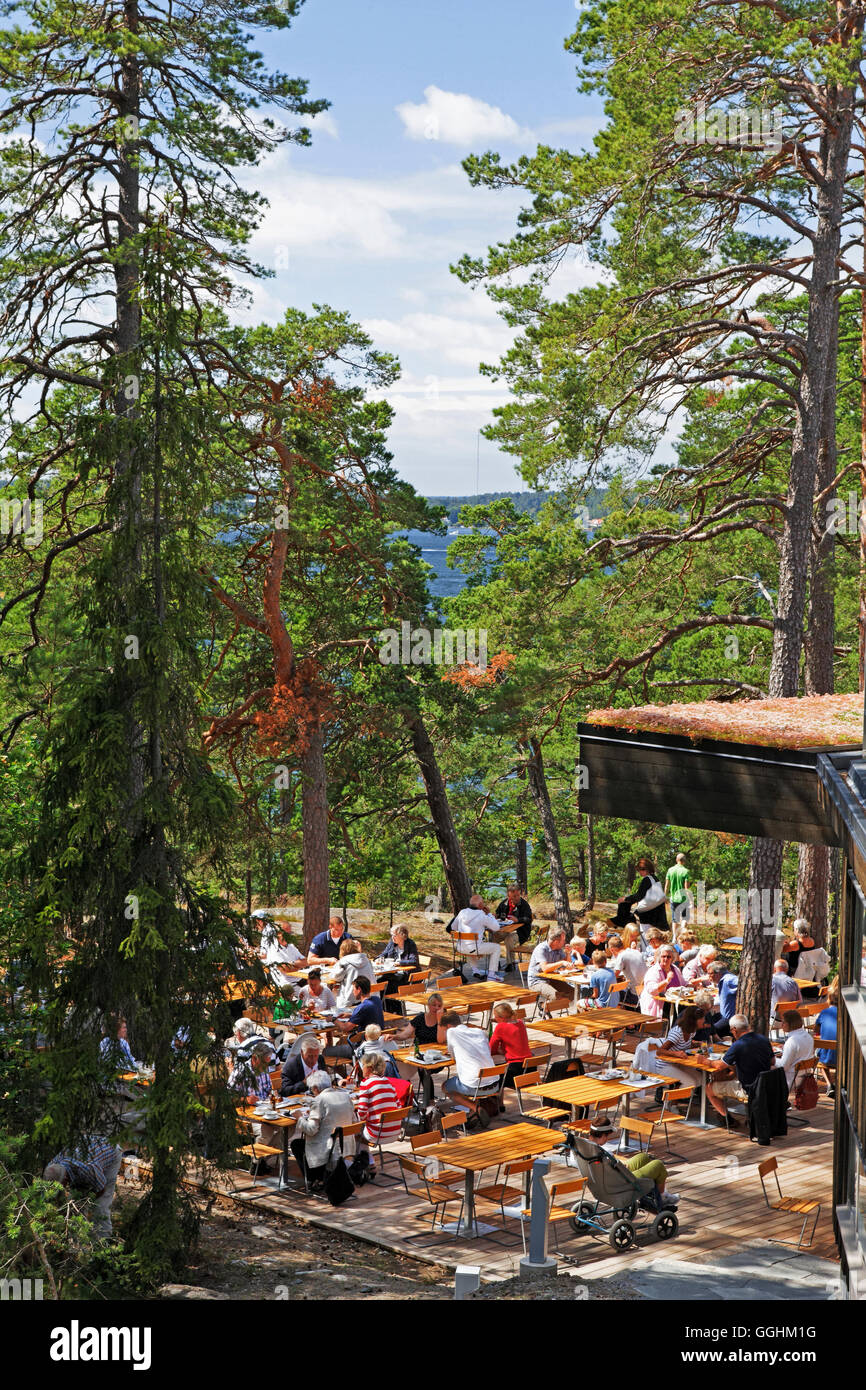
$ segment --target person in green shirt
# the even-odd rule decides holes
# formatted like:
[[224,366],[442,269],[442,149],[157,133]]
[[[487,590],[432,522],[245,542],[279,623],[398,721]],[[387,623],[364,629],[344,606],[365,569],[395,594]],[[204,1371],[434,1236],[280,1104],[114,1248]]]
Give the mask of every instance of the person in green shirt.
[[672,913],[673,939],[677,939],[680,929],[689,921],[691,901],[690,894],[689,871],[685,863],[685,854],[677,853],[675,864],[667,870],[665,882],[665,892],[671,903]]

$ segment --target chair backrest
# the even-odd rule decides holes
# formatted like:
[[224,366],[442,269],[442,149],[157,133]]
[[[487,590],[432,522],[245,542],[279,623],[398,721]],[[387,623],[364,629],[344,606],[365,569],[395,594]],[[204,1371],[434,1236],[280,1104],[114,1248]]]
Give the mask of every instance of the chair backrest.
[[773,1176],[779,1200],[782,1201],[782,1192],[778,1172],[778,1160],[774,1157],[768,1159],[757,1165],[762,1188],[762,1192],[767,1206],[772,1209],[773,1205],[767,1192],[765,1179],[769,1176]]
[[472,933],[454,932],[453,938],[458,950],[463,952],[474,953],[478,943],[477,937]]
[[461,1111],[456,1111],[452,1113],[445,1114],[440,1117],[439,1126],[444,1137],[450,1129],[460,1126],[465,1126],[465,1112]]
[[424,1177],[426,1170],[426,1164],[420,1161],[413,1159],[406,1155],[400,1155],[399,1158],[401,1169],[405,1172],[411,1173],[414,1176]]
[[271,1083],[272,1089],[279,1092],[282,1082],[282,1068],[278,1066],[278,1068],[270,1070],[269,1075]]
[[459,974],[454,973],[438,978],[434,981],[436,989],[444,987],[455,988],[462,986],[464,982],[462,978]]
[[774,1156],[757,1165],[759,1174],[762,1178],[766,1176],[770,1173],[776,1171],[778,1167],[778,1160]]
[[624,1131],[633,1133],[648,1139],[652,1136],[654,1126],[651,1122],[628,1116],[621,1116],[619,1122],[620,1129]]
[[518,1092],[528,1086],[540,1083],[540,1074],[536,1069],[522,1074],[516,1074],[513,1078],[513,1083]]
[[695,1086],[680,1086],[666,1090],[663,1096],[663,1103],[665,1107],[671,1102],[677,1102],[683,1100],[688,1099],[694,1094]]
[[410,994],[417,995],[417,986],[410,983],[403,986],[398,986],[396,992],[397,998],[403,998]]
[[629,981],[625,980],[609,986],[608,994],[618,994],[627,992],[630,987]]
[[569,1179],[564,1181],[557,1181],[549,1185],[549,1191],[552,1203],[554,1203],[563,1195],[583,1190],[585,1188],[587,1180],[583,1177]]
[[408,978],[409,985],[417,984],[427,979],[429,971],[426,968],[418,971],[410,972]]
[[343,1124],[342,1129],[344,1138],[356,1137],[361,1134],[364,1127],[364,1122],[360,1121],[349,1124]]
[[570,1007],[570,1003],[568,999],[563,998],[561,1001],[557,1000],[550,1000],[547,1004],[547,1012],[549,1015],[567,1013]]
[[803,1059],[795,1064],[795,1073],[814,1071],[818,1060],[814,1054],[811,1058]]
[[379,994],[384,992],[387,987],[387,982],[383,982],[379,983],[371,984],[370,989],[370,994]]
[[424,967],[429,970],[432,962],[432,958],[430,955],[419,953],[418,957],[419,965]]
[[428,1132],[409,1136],[409,1141],[413,1152],[427,1148],[441,1143],[442,1137],[440,1133],[434,1130]]
[[531,1171],[535,1160],[532,1158],[507,1162],[503,1167],[503,1172],[508,1178]]
[[779,1001],[776,1008],[777,1014],[780,1018],[789,1012],[796,1010],[801,1011],[801,1004],[797,1001]]

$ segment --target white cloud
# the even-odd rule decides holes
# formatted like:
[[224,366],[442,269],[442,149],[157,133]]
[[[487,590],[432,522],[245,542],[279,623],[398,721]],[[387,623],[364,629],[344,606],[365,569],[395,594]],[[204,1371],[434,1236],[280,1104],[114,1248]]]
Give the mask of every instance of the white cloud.
[[482,313],[456,315],[445,313],[413,312],[396,319],[367,319],[364,324],[366,330],[380,346],[399,355],[409,352],[433,353],[438,360],[475,369],[480,361],[495,361],[507,350],[513,336],[501,318],[482,312],[490,302],[478,300]]
[[304,122],[311,131],[314,137],[320,134],[324,134],[336,140],[339,140],[339,131],[336,119],[326,111],[308,118]]
[[525,140],[531,134],[519,126],[512,118],[500,109],[470,95],[445,91],[434,85],[429,85],[424,92],[425,101],[421,103],[404,102],[395,108],[403,123],[406,135],[415,140],[425,139],[466,147],[478,142],[503,141],[513,142]]

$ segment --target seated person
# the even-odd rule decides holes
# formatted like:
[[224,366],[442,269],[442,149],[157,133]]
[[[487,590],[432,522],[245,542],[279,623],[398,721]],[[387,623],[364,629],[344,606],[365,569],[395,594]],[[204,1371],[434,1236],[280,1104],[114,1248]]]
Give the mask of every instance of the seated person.
[[358,977],[365,977],[371,984],[376,983],[376,974],[372,963],[363,951],[359,942],[353,939],[347,939],[340,944],[338,961],[330,976],[330,984],[337,987],[337,1008],[352,1007],[354,1003],[353,984]]
[[773,974],[771,984],[771,1016],[776,1013],[779,1002],[799,1004],[802,998],[799,986],[790,976],[788,962],[783,957],[774,961]]
[[561,928],[551,927],[548,931],[546,940],[541,941],[535,948],[530,959],[528,971],[528,988],[535,990],[539,994],[544,1006],[542,1013],[546,1013],[546,1004],[555,1000],[571,1000],[572,990],[568,985],[560,982],[547,981],[544,976],[557,970],[566,959],[566,934]]
[[[338,1032],[345,1037],[373,1023],[382,1028],[384,1027],[384,1012],[381,999],[378,994],[371,994],[370,980],[363,976],[358,976],[352,985],[354,1006],[348,1018],[337,1018],[336,1025]],[[348,1042],[327,1046],[326,1053],[328,1058],[350,1059],[354,1058],[354,1050]]]
[[709,969],[716,957],[717,953],[715,946],[708,944],[702,944],[698,949],[698,953],[684,965],[680,956],[680,965],[682,969],[684,983],[697,987],[709,985],[711,981]]
[[328,1077],[327,1069],[321,1055],[321,1048],[319,1040],[316,1036],[308,1034],[299,1039],[296,1054],[294,1048],[282,1068],[280,1092],[282,1097],[287,1097],[305,1092],[308,1088],[309,1077],[318,1071]]
[[717,960],[711,963],[709,971],[712,988],[718,992],[718,1010],[712,1015],[711,1024],[716,1034],[722,1036],[730,1036],[730,1020],[736,1012],[738,978],[723,961]]
[[587,943],[587,949],[591,960],[593,955],[597,951],[602,951],[606,953],[607,943],[611,934],[605,926],[601,923],[595,923],[591,928],[588,934]]
[[483,898],[475,893],[470,899],[469,907],[462,909],[456,914],[451,925],[453,933],[474,937],[474,943],[458,943],[458,953],[468,957],[476,956],[486,960],[486,973],[488,979],[500,979],[499,966],[501,950],[498,940],[484,941],[484,932],[489,930],[498,935],[500,928],[499,922],[487,911]]
[[385,1057],[386,1065],[385,1075],[390,1078],[399,1077],[397,1067],[391,1055],[392,1048],[397,1045],[389,1040],[383,1033],[381,1028],[375,1024],[368,1024],[364,1031],[364,1041],[356,1048],[356,1056],[359,1061],[368,1053],[375,1052]]
[[620,935],[610,935],[607,945],[607,954],[609,966],[619,978],[626,981],[629,987],[623,1002],[637,1004],[648,967],[641,952],[633,946],[626,947]]
[[632,1070],[637,1073],[644,1072],[668,1076],[684,1085],[693,1086],[700,1081],[699,1073],[676,1065],[677,1056],[691,1051],[701,1017],[695,1005],[680,1009],[677,1020],[661,1043],[651,1037],[638,1042],[632,1061]]
[[532,910],[526,899],[522,895],[519,885],[514,882],[507,884],[507,896],[496,907],[494,915],[501,922],[510,922],[514,924],[514,931],[519,945],[525,944],[530,939],[533,917]]
[[532,1055],[525,1022],[515,1017],[515,1010],[508,1002],[500,1002],[494,1006],[493,1013],[496,1023],[490,1038],[490,1051],[497,1066],[506,1061],[508,1067],[504,1085],[513,1088],[513,1076],[523,1074],[525,1069],[524,1064]]
[[[417,968],[419,964],[419,955],[417,946],[410,936],[407,927],[396,923],[390,930],[390,939],[380,954],[379,963],[393,962],[400,965]],[[393,994],[401,986],[406,983],[407,976],[405,972],[384,973],[381,978],[386,984],[386,994]]]
[[650,1179],[655,1185],[656,1202],[659,1210],[666,1208],[675,1208],[679,1200],[679,1194],[666,1192],[667,1170],[661,1161],[645,1152],[639,1152],[627,1158],[616,1153],[611,1142],[618,1135],[609,1118],[599,1118],[590,1123],[589,1138],[610,1152],[632,1172],[636,1177]]
[[[441,994],[432,991],[426,998],[425,1009],[409,1018],[394,1036],[401,1042],[409,1041],[422,1052],[427,1048],[445,1051],[446,1045],[445,1029],[442,1023],[444,1004]],[[434,1088],[433,1077],[436,1072],[425,1068],[418,1071],[424,1104],[431,1105],[434,1098]],[[415,1068],[406,1069],[410,1079],[415,1073]]]
[[[830,986],[828,993],[829,1004],[817,1017],[816,1031],[819,1040],[832,1041],[837,1040],[838,1008],[837,1004],[839,985],[838,975]],[[831,1098],[836,1095],[834,1083],[836,1062],[836,1049],[826,1048],[818,1048],[817,1053],[820,1071],[827,1085],[827,1096]]]
[[323,983],[320,968],[316,967],[309,971],[307,978],[307,984],[300,991],[300,998],[303,1004],[318,1011],[327,1010],[337,1010],[337,999],[329,987]]
[[784,1069],[788,1085],[789,1093],[793,1090],[797,1069],[797,1063],[814,1057],[814,1046],[812,1036],[805,1028],[802,1017],[797,1010],[789,1010],[782,1017],[781,1024],[786,1035],[779,1064]]
[[246,1105],[252,1107],[270,1099],[272,1092],[270,1070],[279,1064],[272,1045],[269,1041],[257,1039],[248,1050],[242,1050],[235,1055],[234,1065],[229,1075],[227,1084],[229,1089],[239,1093]]
[[665,996],[669,990],[684,985],[682,974],[676,962],[676,952],[670,944],[659,946],[654,962],[649,968],[644,979],[642,992],[640,998],[640,1013],[660,1019],[669,1007],[665,1001]]
[[338,958],[340,945],[343,941],[351,939],[348,931],[340,918],[332,918],[329,923],[328,929],[314,937],[311,943],[308,954],[308,964],[317,965],[329,964]]
[[[369,1150],[369,1146],[388,1143],[398,1138],[401,1130],[401,1121],[385,1121],[383,1117],[385,1113],[399,1108],[398,1095],[390,1079],[385,1076],[386,1060],[381,1053],[371,1052],[364,1055],[361,1060],[362,1079],[355,1107],[358,1119],[366,1122],[361,1137],[361,1148]],[[376,1172],[371,1164],[371,1176]]]
[[100,1054],[104,1057],[109,1058],[117,1071],[135,1071],[139,1065],[133,1055],[128,1039],[128,1030],[126,1020],[121,1018],[115,1024],[110,1035],[103,1037],[100,1043]]
[[691,928],[686,927],[681,931],[675,944],[679,954],[679,963],[682,968],[698,954],[699,946],[695,933]]
[[[714,1111],[722,1117],[726,1114],[724,1098],[734,1098],[744,1103],[748,1100],[747,1088],[753,1084],[761,1073],[772,1069],[775,1065],[775,1055],[768,1039],[752,1030],[749,1019],[743,1014],[734,1014],[730,1020],[730,1029],[734,1041],[712,1074],[713,1080],[707,1084],[706,1095]],[[731,1127],[739,1128],[739,1121],[728,1116],[728,1122]]]
[[[312,1186],[318,1185],[325,1177],[333,1133],[335,1129],[355,1123],[355,1114],[351,1098],[346,1091],[331,1087],[327,1072],[315,1071],[310,1074],[309,1089],[313,1099],[308,1116],[298,1116],[294,1136],[290,1143],[291,1150],[302,1171],[306,1163],[308,1179]],[[355,1139],[350,1136],[343,1139],[343,1154],[350,1157],[355,1151]]]
[[240,1016],[234,1023],[232,1037],[226,1040],[226,1049],[231,1052],[236,1052],[250,1043],[251,1039],[259,1037],[265,1039],[269,1037],[268,1029],[247,1016]]
[[[461,1023],[459,1015],[454,1012],[443,1014],[442,1024],[446,1032],[446,1045],[455,1063],[456,1074],[444,1083],[443,1090],[453,1095],[475,1095],[480,1071],[498,1064],[494,1061],[488,1039],[483,1030]],[[486,1089],[497,1090],[499,1078],[494,1078],[488,1086],[482,1087],[481,1095]]]
[[597,949],[593,952],[592,959],[593,970],[590,975],[589,983],[592,990],[592,997],[600,1007],[609,1007],[612,1001],[610,992],[611,986],[617,982],[614,970],[610,968],[605,949]]
[[574,935],[570,941],[566,941],[565,954],[572,964],[582,964],[586,966],[591,965],[592,952],[585,937]]
[[286,927],[276,924],[268,924],[262,930],[259,957],[267,967],[276,967],[282,965],[297,965],[304,962],[305,958],[291,940],[291,935]]
[[665,942],[664,934],[660,929],[652,927],[643,934],[644,948],[644,957],[649,967],[655,962],[658,950]]
[[694,1000],[694,1006],[698,1015],[698,1024],[694,1037],[694,1041],[699,1044],[705,1043],[710,1044],[725,1035],[718,1032],[714,1024],[716,1013],[713,994],[708,990],[700,990],[695,993]]

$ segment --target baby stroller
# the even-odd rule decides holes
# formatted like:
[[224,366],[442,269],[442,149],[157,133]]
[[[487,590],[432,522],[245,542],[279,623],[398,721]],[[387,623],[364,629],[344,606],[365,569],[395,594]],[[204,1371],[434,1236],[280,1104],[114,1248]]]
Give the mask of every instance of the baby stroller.
[[568,1134],[567,1151],[572,1155],[594,1201],[584,1196],[573,1208],[571,1225],[578,1234],[590,1232],[606,1234],[612,1248],[621,1254],[635,1244],[636,1228],[644,1227],[650,1221],[652,1234],[659,1240],[667,1240],[676,1236],[680,1227],[674,1209],[660,1205],[654,1181],[631,1172],[621,1161],[581,1134],[572,1132]]

